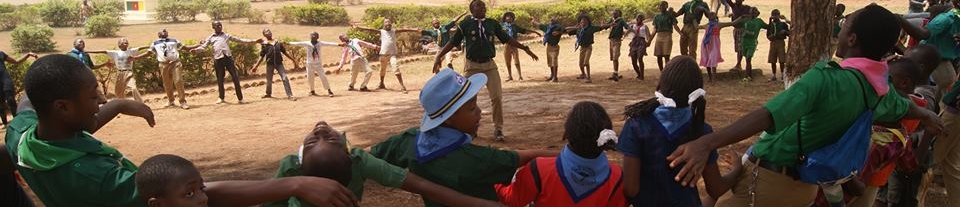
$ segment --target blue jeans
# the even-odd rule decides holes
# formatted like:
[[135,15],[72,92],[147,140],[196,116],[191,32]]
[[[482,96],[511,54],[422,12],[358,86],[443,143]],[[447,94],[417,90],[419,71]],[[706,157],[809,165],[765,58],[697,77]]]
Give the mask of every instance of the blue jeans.
[[288,97],[292,97],[292,92],[290,83],[288,78],[285,72],[284,66],[281,64],[274,65],[269,63],[266,68],[267,68],[266,74],[267,78],[266,91],[266,95],[272,95],[272,86],[273,80],[274,72],[276,70],[284,84],[286,94]]

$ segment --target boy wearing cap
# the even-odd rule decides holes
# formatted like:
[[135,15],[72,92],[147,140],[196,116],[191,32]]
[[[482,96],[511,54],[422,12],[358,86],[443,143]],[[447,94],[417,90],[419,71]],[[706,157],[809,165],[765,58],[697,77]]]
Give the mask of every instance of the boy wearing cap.
[[[516,151],[502,150],[474,145],[470,143],[478,130],[481,111],[476,103],[476,95],[486,82],[487,77],[483,74],[477,74],[466,78],[448,68],[440,71],[426,83],[420,95],[420,101],[425,111],[420,127],[413,127],[372,147],[371,154],[399,167],[409,168],[411,172],[436,183],[473,197],[496,201],[498,198],[493,185],[510,183],[516,169],[536,157],[545,156],[556,156],[559,152],[551,150],[520,150]],[[431,199],[424,198],[425,206],[442,206]]]

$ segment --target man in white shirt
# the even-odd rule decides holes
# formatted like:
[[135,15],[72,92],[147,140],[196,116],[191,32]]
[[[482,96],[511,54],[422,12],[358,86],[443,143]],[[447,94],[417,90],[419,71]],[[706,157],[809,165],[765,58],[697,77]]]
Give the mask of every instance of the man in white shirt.
[[397,37],[397,33],[410,32],[422,32],[418,29],[404,28],[392,29],[392,21],[390,18],[386,18],[383,23],[383,29],[377,29],[362,27],[355,25],[353,28],[370,32],[380,32],[381,46],[379,50],[380,60],[380,83],[377,89],[385,89],[384,80],[386,74],[386,70],[388,66],[392,68],[401,86],[401,90],[405,95],[408,91],[403,83],[402,75],[399,69],[397,60],[398,50],[396,43]]
[[328,91],[328,96],[333,97],[334,95],[329,85],[329,82],[325,75],[325,71],[323,69],[321,56],[321,47],[326,46],[338,46],[342,47],[346,45],[345,43],[337,43],[318,40],[319,36],[318,32],[312,32],[310,35],[311,41],[293,42],[288,43],[294,46],[300,46],[306,48],[306,68],[308,80],[308,84],[310,88],[310,95],[316,96],[314,82],[315,73],[320,78],[324,88]]
[[87,53],[100,53],[105,54],[109,57],[109,61],[117,71],[115,86],[115,94],[117,99],[121,99],[125,98],[126,90],[130,89],[133,95],[134,101],[143,102],[137,86],[133,71],[133,60],[149,55],[149,53],[138,54],[139,47],[137,48],[129,48],[128,40],[124,38],[120,38],[118,41],[118,46],[119,50],[87,51]]
[[371,91],[366,87],[372,74],[372,70],[367,62],[363,48],[367,48],[376,50],[381,48],[380,46],[354,38],[350,39],[345,34],[338,37],[345,45],[339,66],[335,73],[339,74],[346,62],[350,60],[351,66],[351,79],[349,83],[349,91],[355,91],[354,85],[359,72],[363,70],[365,74],[361,86],[360,91],[367,92]]
[[180,107],[184,109],[189,109],[185,97],[184,86],[181,75],[181,64],[179,52],[180,49],[186,50],[193,49],[185,47],[177,40],[172,38],[168,38],[168,33],[166,29],[162,29],[158,34],[158,39],[152,43],[151,53],[152,52],[156,54],[159,65],[163,87],[168,99],[168,104],[164,107],[174,107],[174,90],[175,88],[179,99]]
[[219,21],[212,21],[212,28],[215,31],[198,46],[191,46],[193,52],[205,49],[207,45],[212,45],[213,51],[214,67],[218,83],[219,98],[215,104],[220,104],[224,103],[225,89],[224,84],[225,72],[229,72],[232,79],[238,100],[238,104],[244,104],[238,73],[236,67],[228,42],[231,41],[243,44],[263,43],[263,39],[250,40],[235,37],[222,31],[222,23]]

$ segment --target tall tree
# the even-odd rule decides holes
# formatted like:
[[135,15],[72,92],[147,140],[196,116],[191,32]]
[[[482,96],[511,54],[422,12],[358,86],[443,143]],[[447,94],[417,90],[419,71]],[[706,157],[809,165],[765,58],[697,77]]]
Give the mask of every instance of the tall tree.
[[792,23],[786,62],[785,66],[790,79],[794,79],[802,74],[817,61],[834,57],[830,54],[831,42],[835,19],[835,0],[791,0],[791,17]]

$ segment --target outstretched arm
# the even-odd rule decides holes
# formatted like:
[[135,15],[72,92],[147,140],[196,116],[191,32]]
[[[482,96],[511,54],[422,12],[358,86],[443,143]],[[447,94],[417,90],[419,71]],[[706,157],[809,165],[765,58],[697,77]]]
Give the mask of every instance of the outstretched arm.
[[397,34],[398,33],[413,32],[422,32],[422,29],[412,28],[400,28],[396,29]]
[[928,29],[921,27],[916,26],[912,24],[908,21],[902,17],[899,17],[899,21],[900,25],[906,33],[918,39],[927,39],[930,37],[930,33]]
[[118,115],[123,114],[138,117],[145,119],[151,128],[155,125],[154,115],[150,107],[140,102],[129,100],[116,99],[103,104],[100,108],[96,116],[97,122],[97,126],[90,131],[90,133],[94,133],[108,123]]
[[516,151],[518,155],[519,159],[519,167],[523,166],[532,160],[538,157],[550,157],[557,156],[560,152],[557,150],[535,149],[531,150],[518,150]]
[[380,30],[378,29],[377,29],[361,26],[358,24],[353,24],[351,25],[353,29],[356,29],[368,32],[377,32]]
[[706,165],[710,152],[720,147],[741,141],[770,127],[773,123],[773,119],[770,112],[767,108],[761,107],[746,115],[725,128],[706,135],[678,147],[672,154],[667,157],[671,168],[675,168],[682,167],[675,178],[679,182],[685,186],[695,186],[702,175]]
[[314,205],[319,206],[350,207],[357,206],[358,201],[355,197],[349,190],[333,180],[317,177],[298,176],[260,181],[224,181],[204,183],[205,187],[205,191],[209,199],[208,206],[215,207],[242,206],[251,206],[273,201],[287,199],[291,197],[296,197],[301,200]]
[[22,56],[18,59],[14,59],[10,56],[6,56],[6,59],[3,61],[9,62],[7,63],[18,64],[24,62],[28,57],[32,57],[31,56],[36,58],[38,56],[34,53],[30,52]]
[[262,43],[263,41],[263,39],[247,39],[239,38],[234,36],[230,36],[230,41],[233,41],[238,43],[247,44]]
[[84,52],[91,54],[105,54],[108,52],[105,50],[85,50]]
[[408,172],[401,188],[406,191],[423,195],[427,199],[449,206],[474,206],[478,207],[497,206],[502,206],[502,204],[492,201],[476,198],[462,194],[446,187],[431,182],[412,173]]

